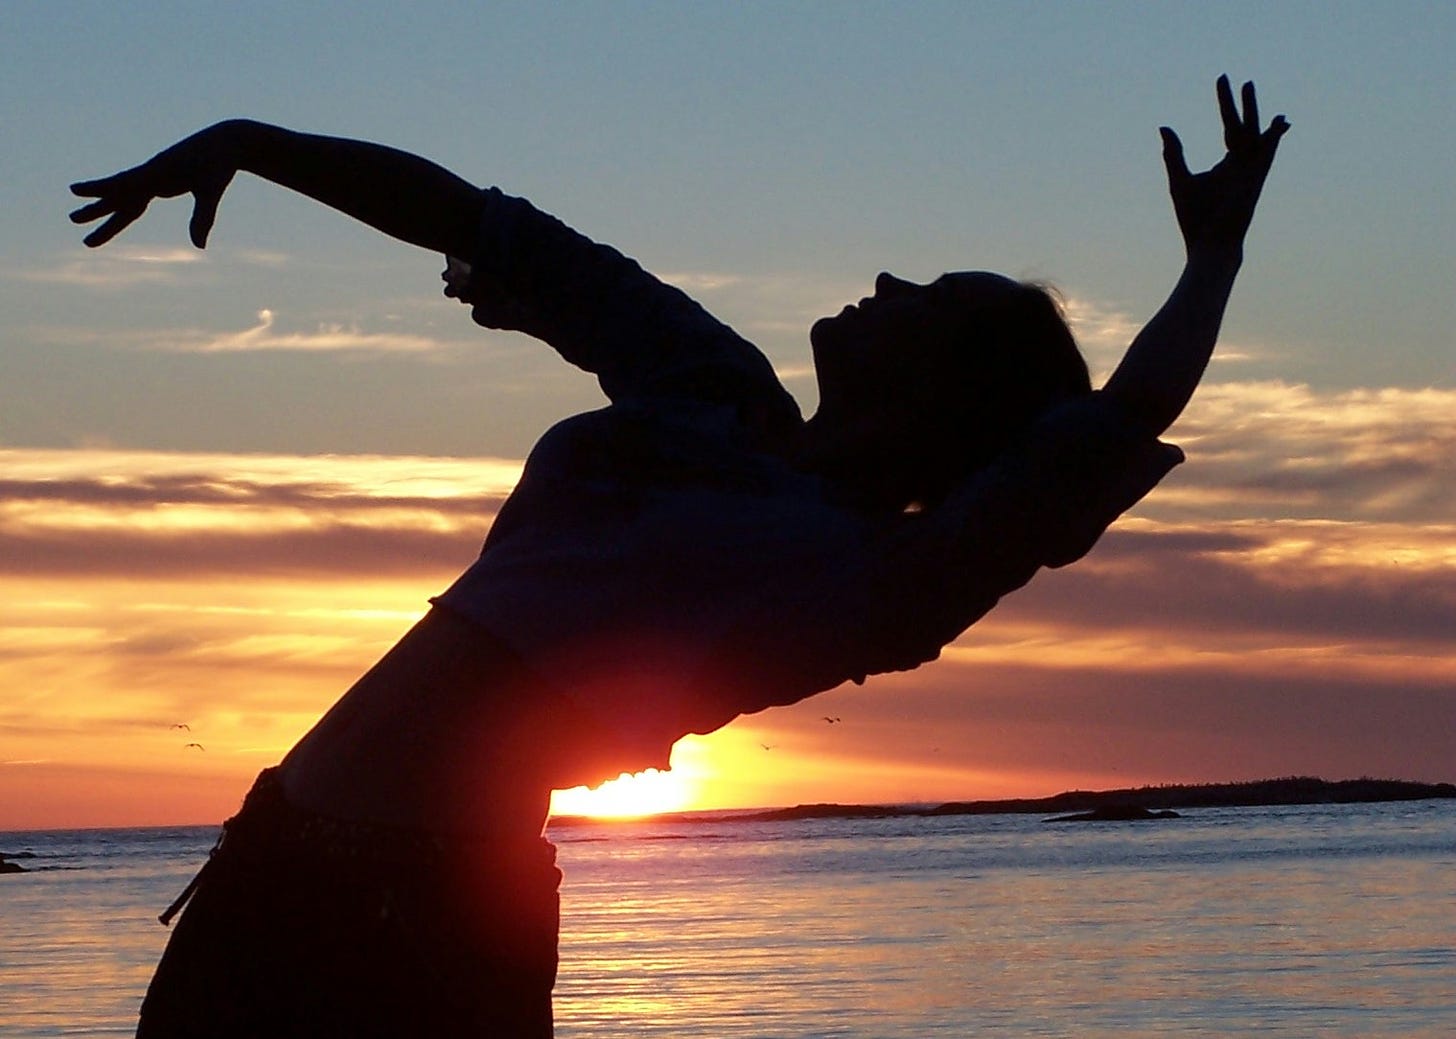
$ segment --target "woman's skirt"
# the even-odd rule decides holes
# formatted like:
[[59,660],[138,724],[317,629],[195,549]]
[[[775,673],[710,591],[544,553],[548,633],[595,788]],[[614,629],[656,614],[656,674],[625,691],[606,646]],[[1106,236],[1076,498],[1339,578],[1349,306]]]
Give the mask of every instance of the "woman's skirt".
[[547,1039],[553,1034],[550,995],[556,975],[560,874],[550,842],[452,838],[418,830],[327,819],[288,805],[273,769],[261,775],[194,882],[162,920],[186,903],[142,1004],[138,1039],[345,1037],[487,1037]]

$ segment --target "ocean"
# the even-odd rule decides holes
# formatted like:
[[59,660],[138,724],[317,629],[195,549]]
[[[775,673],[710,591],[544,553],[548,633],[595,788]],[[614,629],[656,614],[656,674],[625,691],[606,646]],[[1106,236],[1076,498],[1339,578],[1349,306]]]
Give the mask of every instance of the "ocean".
[[[564,871],[562,962],[556,994],[557,1037],[837,1037],[869,1039],[987,1036],[1430,1037],[1456,1036],[1456,800],[1380,804],[1186,810],[1178,820],[1054,825],[1028,815],[748,821],[723,817],[559,827],[552,832]],[[131,1035],[138,1003],[168,933],[155,919],[206,856],[215,827],[0,833],[0,849],[30,871],[0,877],[0,1034],[9,1039]]]

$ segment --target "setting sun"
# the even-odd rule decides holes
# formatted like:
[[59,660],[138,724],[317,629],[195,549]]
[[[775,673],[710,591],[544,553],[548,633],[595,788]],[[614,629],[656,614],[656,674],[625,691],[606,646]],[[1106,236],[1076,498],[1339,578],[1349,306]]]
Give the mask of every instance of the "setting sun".
[[591,789],[583,786],[553,792],[550,811],[553,816],[578,815],[602,818],[629,818],[684,810],[693,803],[694,784],[680,771],[649,769],[641,773],[625,774]]

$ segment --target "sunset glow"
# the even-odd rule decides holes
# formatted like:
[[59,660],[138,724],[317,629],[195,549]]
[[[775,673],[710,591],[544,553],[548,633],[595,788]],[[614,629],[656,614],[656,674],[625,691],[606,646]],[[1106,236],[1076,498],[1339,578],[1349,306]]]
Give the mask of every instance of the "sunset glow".
[[[674,748],[673,767],[555,794],[554,813],[606,816],[817,801],[920,801],[1054,792],[1064,786],[1235,778],[1295,771],[1444,777],[1453,704],[1456,527],[1433,516],[1401,523],[1389,515],[1395,497],[1456,516],[1452,455],[1432,455],[1424,475],[1406,463],[1383,474],[1352,458],[1354,476],[1312,503],[1280,490],[1288,462],[1271,454],[1265,496],[1245,500],[1226,491],[1224,458],[1243,457],[1242,481],[1261,444],[1317,427],[1321,399],[1305,394],[1288,430],[1266,408],[1251,429],[1219,429],[1225,395],[1216,384],[1187,417],[1205,464],[1186,467],[1075,568],[1041,575],[945,651],[937,664],[750,717],[708,737],[687,737]],[[520,464],[509,460],[273,457],[8,449],[9,482],[0,518],[0,670],[8,693],[0,712],[0,825],[209,820],[229,815],[258,770],[276,762],[325,709],[406,630],[470,559]],[[1339,395],[1328,402],[1351,444],[1396,420],[1367,401],[1355,410]],[[1440,435],[1438,415],[1393,400],[1411,436]],[[1249,514],[1289,506],[1315,513],[1320,499],[1341,519]],[[82,793],[95,775],[115,776],[104,800]],[[1365,480],[1365,504],[1335,508],[1327,496],[1356,494]],[[1373,701],[1351,697],[1352,682],[1384,691]]]

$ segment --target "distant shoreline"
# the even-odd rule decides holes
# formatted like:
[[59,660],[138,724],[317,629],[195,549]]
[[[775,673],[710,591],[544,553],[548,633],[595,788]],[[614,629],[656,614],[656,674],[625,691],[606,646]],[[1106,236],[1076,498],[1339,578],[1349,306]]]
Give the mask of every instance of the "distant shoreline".
[[[657,821],[684,824],[726,824],[780,820],[930,817],[941,816],[1020,814],[1062,815],[1112,808],[1141,808],[1152,812],[1190,808],[1373,803],[1456,798],[1456,784],[1364,778],[1338,781],[1298,776],[1246,782],[1199,784],[1173,784],[1099,791],[1072,790],[1045,797],[957,801],[934,804],[859,804],[817,803],[770,809],[693,810],[617,818],[574,815],[551,816],[547,828],[567,829],[580,826],[606,826]],[[216,822],[166,825],[0,829],[7,834],[65,832],[84,832],[90,830],[216,828]],[[18,856],[0,852],[0,858],[11,860]]]
[[1067,791],[1046,797],[948,802],[933,806],[818,803],[785,808],[709,814],[694,812],[670,813],[619,820],[582,816],[553,816],[548,825],[555,827],[661,820],[720,823],[839,818],[880,818],[1015,814],[1055,814],[1113,808],[1141,808],[1153,811],[1191,808],[1373,803],[1456,798],[1456,784],[1370,779],[1331,781],[1313,777],[1289,777],[1246,782],[1202,784],[1175,784],[1100,791]]

